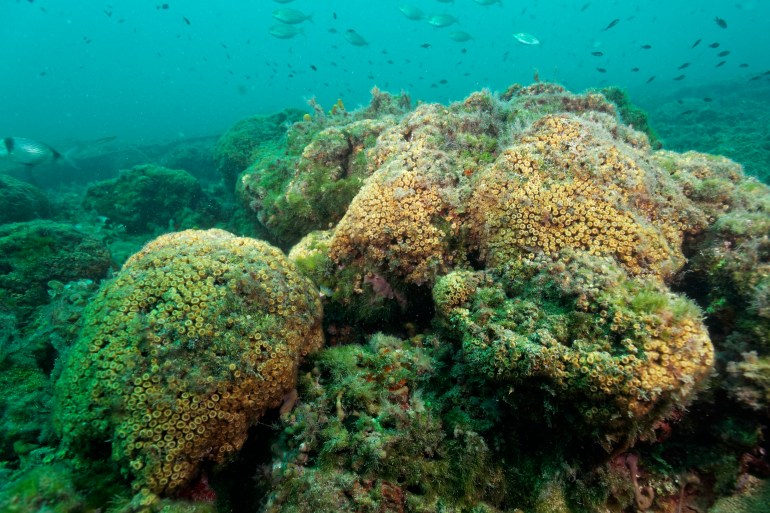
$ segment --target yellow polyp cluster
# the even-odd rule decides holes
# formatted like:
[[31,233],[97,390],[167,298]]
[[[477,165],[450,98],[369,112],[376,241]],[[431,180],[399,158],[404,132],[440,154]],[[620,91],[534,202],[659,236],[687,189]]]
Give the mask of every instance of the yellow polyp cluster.
[[203,461],[221,462],[241,448],[251,427],[266,409],[276,407],[294,386],[299,357],[322,346],[321,309],[317,291],[278,250],[261,241],[236,237],[222,230],[188,231],[158,237],[129,259],[115,279],[102,288],[86,313],[94,322],[87,322],[57,385],[56,421],[66,445],[76,452],[86,453],[93,440],[111,440],[113,458],[135,477],[134,487],[168,494],[191,482]]
[[644,340],[640,349],[645,358],[632,358],[633,372],[634,378],[629,382],[631,394],[627,409],[637,418],[647,414],[657,403],[661,397],[672,397],[677,404],[692,394],[694,388],[705,379],[713,364],[714,354],[706,327],[699,320],[691,318],[682,318],[667,324],[649,325],[652,336]]
[[[435,225],[446,205],[437,186],[416,170],[400,170],[392,179],[385,172],[374,176],[361,189],[338,226],[332,239],[330,255],[335,262],[342,264],[359,259],[375,263],[390,262],[392,272],[407,283],[420,284],[431,282],[439,271],[447,266],[452,257],[446,246],[447,233]],[[449,224],[446,231],[457,234],[458,227]]]
[[433,299],[438,311],[444,313],[448,318],[448,314],[457,308],[463,307],[477,291],[479,286],[490,286],[492,282],[491,278],[485,276],[480,273],[471,271],[455,271],[447,275],[437,282],[432,291]]
[[469,205],[468,225],[472,245],[492,267],[529,254],[536,253],[555,254],[565,248],[581,249],[595,255],[613,255],[631,274],[650,274],[664,279],[671,276],[685,262],[680,248],[683,234],[696,228],[697,221],[691,218],[693,209],[680,194],[673,198],[672,187],[665,195],[661,192],[665,185],[664,179],[657,170],[647,170],[637,163],[635,150],[607,137],[603,139],[596,135],[601,130],[575,116],[546,116],[534,124],[530,132],[523,136],[520,143],[505,150],[493,165],[481,171],[474,183]]

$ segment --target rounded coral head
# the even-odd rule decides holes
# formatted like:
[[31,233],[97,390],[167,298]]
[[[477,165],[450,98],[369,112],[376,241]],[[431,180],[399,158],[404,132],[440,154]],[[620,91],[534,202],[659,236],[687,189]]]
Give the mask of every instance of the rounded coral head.
[[221,230],[187,231],[157,237],[129,259],[114,279],[105,283],[87,309],[84,326],[56,386],[56,423],[66,446],[82,458],[101,457],[107,449],[127,474],[134,476],[134,488],[167,494],[180,491],[195,478],[203,461],[221,462],[241,448],[251,427],[266,410],[280,405],[285,394],[294,388],[300,357],[322,346],[322,311],[317,290],[278,249],[258,240],[238,237]]

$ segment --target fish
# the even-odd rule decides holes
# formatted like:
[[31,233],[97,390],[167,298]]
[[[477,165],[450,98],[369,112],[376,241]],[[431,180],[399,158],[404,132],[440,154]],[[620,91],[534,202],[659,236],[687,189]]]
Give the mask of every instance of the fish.
[[438,28],[442,28],[447,27],[458,22],[458,19],[450,14],[445,13],[441,14],[437,14],[433,15],[428,18],[427,22],[431,25]]
[[526,45],[539,45],[540,41],[534,36],[532,34],[520,32],[513,35],[514,38],[519,42]]
[[294,0],[272,0],[278,3],[285,4],[290,3]]
[[720,57],[724,57],[730,54],[730,51],[725,50],[717,54]]
[[590,1],[589,3],[587,3],[582,6],[580,11],[583,12],[588,9],[591,4],[590,5]]
[[699,39],[695,41],[691,47],[691,48],[695,48],[696,47],[701,43],[702,39]]
[[457,42],[465,42],[473,39],[473,37],[468,33],[464,31],[458,30],[459,31],[454,31],[449,34],[450,39]]
[[632,72],[636,72],[640,71],[640,68],[636,67],[635,67],[631,69]]
[[306,15],[302,12],[296,9],[288,8],[274,10],[272,14],[275,19],[286,24],[298,24],[307,20],[312,21],[313,14]]
[[476,3],[483,6],[490,6],[496,3],[498,3],[502,5],[502,0],[472,0]]
[[686,110],[681,113],[681,115],[686,115],[691,114],[695,112],[694,110],[690,109],[691,110]]
[[719,44],[721,43],[715,42],[711,44],[710,43],[709,48],[717,48],[721,45]]
[[651,49],[652,47],[651,45],[647,44],[643,45],[639,48],[646,49]]
[[303,34],[303,28],[292,25],[281,24],[272,26],[268,31],[270,35],[279,39],[289,39],[294,37],[299,34]]
[[429,43],[424,43],[419,46],[424,49],[428,49],[431,48],[432,45]]
[[713,101],[712,98],[708,97],[704,97],[703,100],[705,102],[711,102]]
[[715,16],[714,20],[717,25],[721,28],[725,29],[727,28],[727,24],[725,20],[716,16]]
[[742,63],[738,66],[741,68],[746,68],[750,65],[746,63]]
[[686,75],[683,74],[678,76],[673,79],[675,81],[680,81],[686,78]]
[[591,55],[599,57],[604,55],[603,52],[599,51],[593,51],[595,52],[591,52]]
[[654,79],[655,81],[656,76],[651,76],[651,78],[650,76],[646,82],[647,83],[649,83],[653,81]]
[[684,63],[677,68],[679,69],[684,69],[690,66],[691,64],[690,62],[686,62]]
[[405,4],[399,6],[399,11],[407,18],[411,20],[417,21],[421,20],[425,17],[424,13],[421,9],[417,7],[412,5]]
[[618,24],[620,20],[621,19],[614,19],[603,29],[602,30],[602,31],[606,31],[612,28]]
[[601,73],[606,73],[607,70],[606,69],[601,67],[597,67],[596,70]]
[[359,34],[353,29],[348,29],[345,33],[344,37],[351,45],[356,46],[367,46],[368,42]]
[[55,162],[61,160],[67,163],[76,169],[80,169],[77,165],[71,158],[72,151],[63,154],[47,144],[26,138],[16,137],[4,137],[0,146],[0,159],[6,159],[12,162],[26,166],[29,168],[46,163]]
[[191,25],[191,24],[190,20],[186,17],[183,16],[183,20],[187,25]]
[[728,61],[720,61],[719,63],[715,65],[715,68],[718,68],[724,65]]

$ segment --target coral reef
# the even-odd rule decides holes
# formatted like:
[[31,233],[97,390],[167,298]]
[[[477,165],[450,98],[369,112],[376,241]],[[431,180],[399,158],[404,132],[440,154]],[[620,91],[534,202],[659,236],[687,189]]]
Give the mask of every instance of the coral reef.
[[205,460],[221,463],[238,450],[246,439],[247,431],[267,409],[279,406],[287,393],[293,389],[300,357],[322,345],[321,312],[317,291],[278,250],[260,241],[236,237],[220,230],[182,232],[159,237],[129,259],[115,278],[104,285],[88,307],[84,328],[56,385],[56,425],[66,447],[84,459],[99,458],[111,453],[126,474],[135,476],[134,487],[167,494],[178,491],[197,477]]
[[42,218],[47,218],[51,212],[51,206],[49,200],[40,189],[32,185],[7,175],[0,175],[0,224],[25,221]]
[[[105,275],[51,273],[63,265],[50,248],[78,254],[54,237],[10,239],[51,223],[21,223],[1,232],[0,386],[13,389],[0,402],[0,507],[11,511],[202,512],[445,511],[455,513],[761,511],[770,474],[770,241],[770,190],[728,158],[660,150],[646,116],[615,87],[574,95],[557,84],[514,85],[500,95],[483,90],[449,105],[421,104],[374,89],[368,106],[349,112],[340,100],[327,111],[311,99],[311,113],[288,112],[242,121],[220,139],[216,150],[219,169],[238,201],[231,218],[225,209],[201,212],[201,188],[191,176],[145,165],[101,186],[125,212],[102,213],[113,223],[132,223],[133,238],[86,216],[80,229],[124,249],[150,233],[213,222],[290,249],[287,257],[266,242],[217,230],[176,232],[161,236],[128,259],[119,274],[101,284],[85,282]],[[177,194],[140,188],[160,183],[183,184]],[[37,271],[19,275],[15,254]],[[158,192],[183,200],[168,206]]]
[[187,228],[193,227],[201,221],[205,203],[204,195],[198,180],[184,170],[174,170],[154,165],[140,165],[124,171],[116,178],[92,184],[87,190],[83,202],[83,207],[87,210],[92,210],[107,218],[110,223],[125,226],[128,234],[149,233],[160,230]]

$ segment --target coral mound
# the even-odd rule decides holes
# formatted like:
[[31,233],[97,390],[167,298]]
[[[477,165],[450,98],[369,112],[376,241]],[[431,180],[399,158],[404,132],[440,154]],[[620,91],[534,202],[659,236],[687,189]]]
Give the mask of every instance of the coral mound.
[[203,206],[204,194],[197,179],[184,170],[176,170],[154,165],[140,165],[124,171],[116,178],[102,181],[92,185],[87,189],[83,204],[84,208],[95,211],[104,216],[112,223],[124,225],[128,233],[134,234],[151,232],[158,229],[165,229],[169,226],[193,225],[196,217],[201,217],[192,210]]
[[591,119],[564,114],[547,116],[537,121],[518,143],[506,149],[493,165],[482,170],[473,184],[473,193],[469,201],[469,231],[482,259],[493,267],[531,253],[554,254],[566,247],[585,250],[593,254],[612,255],[632,274],[651,274],[667,280],[685,263],[681,247],[684,234],[702,230],[706,219],[675,186],[672,180],[659,168],[644,163],[647,146],[639,150],[609,133],[617,123],[604,114],[594,113]]
[[38,218],[45,218],[50,214],[51,206],[49,200],[39,188],[6,175],[0,175],[0,225],[12,222],[26,221]]
[[35,308],[50,301],[48,283],[52,280],[66,282],[82,279],[98,280],[105,276],[111,265],[110,252],[100,240],[83,232],[71,225],[52,221],[37,220],[20,223],[13,223],[0,226],[0,310],[11,312],[24,324]]
[[294,388],[299,357],[322,346],[321,309],[317,291],[280,252],[262,241],[236,237],[222,230],[189,231],[160,236],[130,258],[115,279],[104,284],[86,312],[85,328],[74,347],[56,388],[56,424],[66,446],[85,459],[109,450],[124,472],[135,475],[134,488],[168,494],[179,490],[197,476],[202,461],[220,462],[240,449],[246,439],[247,431],[267,409],[279,406],[286,394]]

